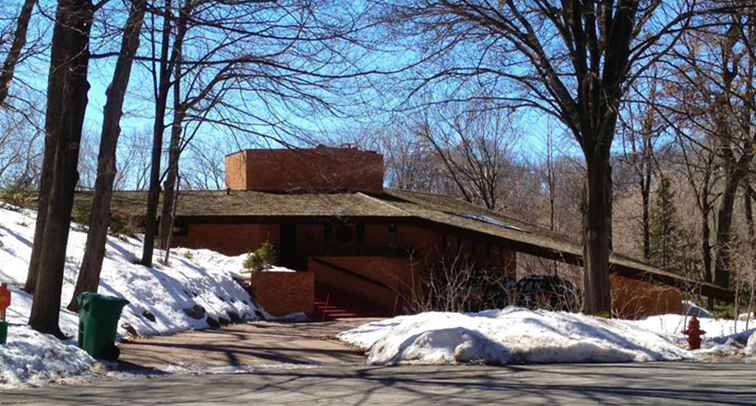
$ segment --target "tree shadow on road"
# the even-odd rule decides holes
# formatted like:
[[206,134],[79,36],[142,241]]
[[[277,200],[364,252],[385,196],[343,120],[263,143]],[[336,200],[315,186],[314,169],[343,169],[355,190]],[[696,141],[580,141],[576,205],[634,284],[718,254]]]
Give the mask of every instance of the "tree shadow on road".
[[[131,381],[89,386],[86,391],[76,387],[43,388],[36,391],[8,392],[3,394],[3,401],[33,401],[40,404],[70,404],[111,405],[119,403],[140,404],[176,404],[181,403],[228,404],[264,402],[268,404],[300,404],[318,402],[329,404],[484,404],[501,403],[524,404],[625,404],[630,403],[663,404],[713,403],[726,404],[749,404],[756,396],[752,383],[755,373],[748,365],[732,366],[712,379],[711,385],[700,387],[695,383],[700,376],[682,373],[673,378],[658,379],[652,374],[656,367],[617,368],[613,365],[553,365],[556,370],[574,370],[576,376],[563,378],[548,373],[546,366],[534,368],[524,366],[502,367],[469,366],[419,367],[306,368],[292,369],[275,368],[254,370],[241,374],[190,376],[175,376],[143,381]],[[607,371],[600,379],[584,377],[577,372],[594,369]],[[675,371],[675,364],[667,364],[666,371]]]

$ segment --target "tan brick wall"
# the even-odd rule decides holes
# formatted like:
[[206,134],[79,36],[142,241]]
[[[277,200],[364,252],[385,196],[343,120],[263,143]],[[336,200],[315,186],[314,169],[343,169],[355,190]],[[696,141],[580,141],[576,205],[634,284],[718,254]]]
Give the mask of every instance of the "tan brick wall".
[[275,316],[282,316],[293,313],[302,312],[310,314],[314,311],[314,274],[310,272],[256,272],[252,279],[253,292],[256,300],[266,311]]
[[235,190],[245,190],[247,185],[246,169],[246,154],[242,153],[229,154],[224,158],[225,170],[225,183],[228,188]]
[[258,149],[241,151],[226,157],[226,187],[237,190],[254,190],[272,192],[311,191],[352,191],[379,192],[383,190],[383,157],[378,153],[348,148],[317,148],[302,150],[274,149]]
[[680,291],[674,288],[661,286],[647,282],[628,278],[616,275],[610,275],[613,314],[620,317],[633,319],[662,314],[682,314],[682,299]]

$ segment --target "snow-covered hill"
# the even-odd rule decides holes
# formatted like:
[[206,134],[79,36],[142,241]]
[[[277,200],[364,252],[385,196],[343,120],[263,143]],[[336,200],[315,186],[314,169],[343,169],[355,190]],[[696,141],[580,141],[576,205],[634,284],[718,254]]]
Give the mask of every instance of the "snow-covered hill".
[[[124,309],[118,332],[124,338],[127,334],[150,335],[168,334],[184,330],[206,328],[219,322],[246,320],[262,317],[264,311],[258,308],[248,294],[232,277],[239,272],[242,258],[225,256],[206,250],[175,249],[169,266],[156,263],[151,269],[135,263],[141,253],[141,242],[135,238],[110,236],[107,243],[99,293],[125,298],[131,302]],[[34,232],[35,212],[1,204],[0,209],[0,282],[10,283],[13,297],[7,316],[10,324],[8,345],[0,347],[0,386],[52,379],[58,376],[80,373],[88,368],[94,361],[85,353],[76,347],[73,340],[63,343],[51,337],[39,334],[26,327],[31,307],[32,297],[21,289],[26,278]],[[87,232],[82,225],[73,225],[69,239],[62,299],[63,308],[70,301],[83,255]],[[75,338],[78,331],[78,315],[61,308],[61,328],[65,334]],[[162,252],[157,251],[155,257],[162,258]]]

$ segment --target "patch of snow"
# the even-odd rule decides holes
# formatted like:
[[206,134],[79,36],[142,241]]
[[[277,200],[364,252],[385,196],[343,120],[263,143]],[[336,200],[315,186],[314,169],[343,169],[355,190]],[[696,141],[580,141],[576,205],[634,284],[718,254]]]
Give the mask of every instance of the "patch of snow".
[[[198,263],[209,263],[218,268],[230,273],[237,278],[249,278],[250,271],[244,268],[244,262],[249,254],[243,254],[236,256],[226,256],[220,253],[206,249],[175,248],[171,251],[177,255]],[[273,266],[264,270],[266,272],[297,272],[288,268],[277,266]]]
[[297,271],[288,268],[277,266],[272,266],[262,270],[262,272],[295,272]]
[[520,231],[524,231],[524,230],[511,224],[505,222],[501,220],[485,214],[481,213],[470,212],[460,214],[454,213],[450,213],[455,215],[489,224],[501,227],[515,230]]
[[[142,248],[142,242],[137,238],[108,236],[98,293],[124,298],[130,302],[123,310],[118,331],[120,338],[128,334],[147,335],[163,335],[191,329],[201,329],[209,327],[208,321],[251,320],[269,315],[255,304],[246,290],[235,281],[236,272],[241,266],[242,257],[229,257],[207,250],[175,249],[172,253],[169,266],[155,262],[153,268],[137,264]],[[34,233],[35,212],[0,204],[0,282],[9,282],[12,293],[12,302],[7,313],[8,321],[15,325],[27,325],[33,297],[21,289],[26,278]],[[60,328],[68,336],[75,337],[78,332],[78,315],[65,309],[72,297],[86,241],[86,227],[74,224],[69,235],[61,301]],[[9,340],[16,340],[15,335],[34,338],[36,344],[29,346],[15,346],[13,358],[17,359],[21,351],[40,351],[41,346],[52,346],[54,339],[45,341],[36,338],[24,328],[14,328],[9,331]],[[29,363],[30,372],[16,375],[19,381],[35,375],[34,371],[44,362]],[[61,369],[63,374],[81,370],[74,356],[71,369]],[[0,358],[9,356],[10,347],[0,346]],[[154,257],[162,259],[164,253],[157,249]],[[64,347],[53,347],[51,351],[59,354]]]
[[7,344],[0,346],[0,388],[6,388],[47,383],[67,376],[79,374],[89,371],[95,360],[71,342],[63,342],[52,336],[39,333],[24,325],[14,325],[9,327]]
[[738,315],[738,320],[743,321],[749,320],[753,323],[756,324],[756,313],[752,312],[750,313],[742,313]]
[[469,314],[433,312],[398,317],[369,323],[338,335],[340,340],[368,351],[368,363],[377,365],[480,363],[493,364],[579,362],[632,362],[691,359],[692,355],[663,336],[620,320],[613,320],[563,312],[533,311],[521,308],[509,307],[502,310],[490,310]]
[[682,309],[683,313],[689,316],[693,316],[694,315],[699,318],[714,318],[713,314],[706,309],[702,307],[691,301],[682,301]]
[[245,271],[243,264],[246,258],[247,254],[244,254],[236,256],[227,256],[211,250],[205,249],[174,248],[172,251],[175,255],[181,256],[194,262],[215,264],[214,266],[231,273],[236,276],[240,276]]
[[754,334],[751,334],[744,349],[744,354],[748,357],[756,357],[756,333],[752,333]]

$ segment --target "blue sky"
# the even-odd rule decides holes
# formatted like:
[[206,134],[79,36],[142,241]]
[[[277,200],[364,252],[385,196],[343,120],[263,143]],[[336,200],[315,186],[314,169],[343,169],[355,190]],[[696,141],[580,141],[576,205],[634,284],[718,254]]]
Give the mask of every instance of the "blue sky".
[[[125,139],[135,133],[151,133],[153,116],[152,91],[152,79],[148,71],[139,64],[135,64],[124,108],[124,116],[121,123],[122,133]],[[525,132],[519,149],[528,160],[535,161],[543,159],[546,153],[546,134],[550,127],[557,139],[565,140],[561,144],[561,152],[571,154],[579,153],[574,141],[564,134],[562,127],[552,118],[539,111],[524,112],[518,126]],[[97,143],[102,121],[102,110],[105,103],[105,93],[112,76],[114,57],[106,59],[93,59],[90,64],[89,75],[90,89],[88,93],[89,102],[85,119],[86,143]],[[297,114],[289,114],[286,119],[300,127],[312,129],[312,133],[316,135],[320,131],[329,132],[337,137],[340,130],[353,130],[355,126],[382,126],[391,114],[376,114],[376,109],[360,117],[338,118],[326,114],[315,116],[304,116]],[[49,50],[32,61],[19,68],[19,78],[24,82],[34,87],[41,95],[45,92]],[[239,147],[254,147],[255,141],[241,136],[239,140],[231,140],[214,144],[226,149],[223,153],[231,152]],[[120,45],[120,37],[115,36],[104,42],[100,41],[93,48],[93,52],[101,52],[106,49],[117,50]],[[217,128],[207,125],[200,130],[200,139],[210,140],[219,137],[224,137]],[[31,32],[31,35],[49,37],[51,22],[38,14],[34,17],[43,21],[40,26],[44,31]],[[397,64],[404,60],[412,59],[415,54],[391,54],[392,63]],[[369,63],[378,66],[386,61],[386,55],[369,55],[374,59]],[[146,41],[143,40],[139,53],[146,55],[149,51]],[[375,96],[374,90],[366,87],[364,93],[371,97]],[[119,21],[107,21],[112,26],[119,26]],[[164,120],[169,123],[170,115]],[[96,31],[102,26],[94,26]],[[97,150],[92,144],[88,147]]]

